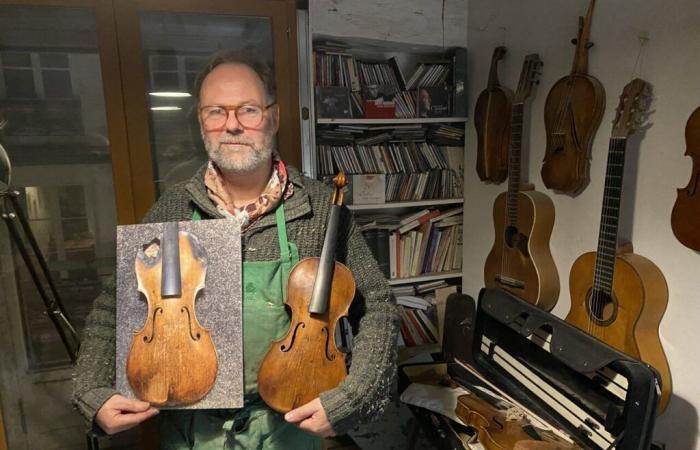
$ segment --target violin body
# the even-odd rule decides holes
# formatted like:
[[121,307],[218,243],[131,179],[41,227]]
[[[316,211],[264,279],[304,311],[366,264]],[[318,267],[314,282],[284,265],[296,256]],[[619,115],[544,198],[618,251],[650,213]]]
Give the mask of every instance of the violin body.
[[273,342],[261,363],[258,373],[258,393],[265,403],[276,412],[285,413],[315,399],[322,393],[337,386],[345,379],[347,372],[344,353],[338,350],[335,339],[335,331],[340,318],[346,316],[355,295],[355,282],[349,268],[334,260],[343,198],[342,188],[347,182],[342,172],[334,178],[335,184],[321,257],[303,259],[292,268],[288,279],[286,304],[291,311],[291,324],[285,336]]
[[544,194],[533,190],[517,192],[517,224],[508,225],[507,193],[500,194],[494,203],[493,216],[495,231],[495,240],[486,261],[484,270],[485,286],[491,288],[499,288],[509,291],[518,297],[547,311],[551,310],[557,302],[559,294],[559,276],[549,246],[549,242],[554,223],[555,211],[551,199]]
[[656,265],[649,260],[633,253],[618,254],[615,258],[612,285],[612,295],[601,300],[592,298],[594,274],[596,263],[596,251],[582,254],[575,262],[570,273],[571,308],[566,318],[567,322],[605,342],[609,345],[650,365],[658,371],[661,377],[661,395],[659,412],[663,412],[669,400],[672,387],[669,366],[659,336],[658,329],[668,302],[668,291],[665,277]]
[[605,107],[605,92],[601,83],[594,77],[580,73],[574,73],[557,81],[548,94],[545,105],[546,151],[541,173],[542,179],[547,188],[575,195],[581,192],[589,183],[590,156],[594,136],[601,122]]
[[693,161],[693,167],[690,180],[687,186],[682,189],[678,189],[677,198],[672,211],[671,222],[674,235],[684,245],[696,251],[700,251],[700,108],[697,108],[691,115],[687,123],[685,132],[687,148],[685,155],[691,157]]
[[316,398],[323,392],[339,385],[347,374],[344,354],[336,348],[335,331],[338,320],[346,315],[355,293],[355,284],[350,270],[341,263],[335,262],[329,307],[324,315],[316,315],[308,312],[308,306],[315,280],[315,275],[319,265],[319,258],[307,258],[296,264],[289,275],[287,304],[291,311],[291,326],[283,338],[273,342],[258,372],[258,391],[266,403],[276,411],[284,413],[303,405]]
[[495,408],[486,402],[472,395],[460,395],[458,399],[455,412],[465,425],[476,429],[478,436],[478,442],[487,450],[512,450],[518,441],[533,440],[522,428],[526,423],[523,419],[507,420],[506,413]]
[[171,296],[163,295],[162,278],[164,264],[163,245],[155,257],[147,256],[142,249],[138,254],[135,261],[138,289],[148,300],[148,311],[144,327],[134,334],[126,365],[127,379],[133,391],[138,398],[157,406],[178,406],[191,404],[203,398],[212,388],[216,379],[218,367],[217,353],[209,331],[200,324],[196,318],[194,302],[198,292],[204,287],[206,271],[206,260],[202,249],[193,235],[182,231],[178,233],[175,227],[176,244],[179,251],[179,267],[181,275],[181,295]]
[[508,166],[508,152],[510,144],[511,125],[510,124],[513,92],[509,89],[500,85],[497,78],[497,62],[502,58],[506,51],[505,47],[497,47],[494,51],[489,79],[487,88],[481,92],[477,100],[474,115],[474,122],[477,134],[478,145],[477,152],[477,164],[476,168],[479,178],[483,181],[501,183],[507,178]]

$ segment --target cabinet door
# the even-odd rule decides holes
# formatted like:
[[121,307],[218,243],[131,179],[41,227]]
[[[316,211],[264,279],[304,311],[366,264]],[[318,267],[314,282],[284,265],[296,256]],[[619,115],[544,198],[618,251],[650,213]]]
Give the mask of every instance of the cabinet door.
[[[0,167],[0,177],[19,193],[18,208],[27,218],[68,314],[79,331],[104,278],[114,272],[115,256],[114,230],[119,219],[126,222],[134,220],[129,178],[124,119],[111,2],[67,0],[62,2],[34,1],[17,6],[0,1],[0,114],[3,124],[0,139],[12,165],[11,177],[4,160]],[[11,239],[5,224],[0,226],[0,321],[3,337],[0,341],[0,398],[8,449],[76,449],[85,446],[85,424],[70,404],[71,384],[70,359],[45,312],[44,304],[18,251],[19,244]],[[6,198],[2,198],[3,213],[17,213]]]
[[236,48],[250,50],[272,65],[275,72],[281,113],[278,147],[284,160],[298,167],[300,162],[296,53],[295,12],[293,2],[282,0],[230,1],[140,0],[120,0],[115,3],[119,44],[126,105],[133,188],[139,194],[134,201],[138,218],[146,212],[156,198],[170,185],[190,177],[207,158],[202,145],[197,117],[197,106],[193,83],[197,73],[212,52],[223,48]]

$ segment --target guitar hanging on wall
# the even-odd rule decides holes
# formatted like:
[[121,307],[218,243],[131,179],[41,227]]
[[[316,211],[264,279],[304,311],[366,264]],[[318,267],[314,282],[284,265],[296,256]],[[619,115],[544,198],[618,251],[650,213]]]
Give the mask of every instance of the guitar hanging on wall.
[[650,95],[650,84],[636,78],[625,87],[618,106],[609,147],[603,203],[597,251],[583,254],[575,261],[570,273],[571,308],[565,320],[619,350],[639,359],[654,367],[659,372],[661,379],[661,397],[658,411],[663,413],[671,392],[671,377],[666,357],[659,338],[658,329],[668,301],[668,290],[664,276],[657,266],[649,260],[633,253],[630,246],[618,252],[618,227],[623,173],[627,138],[636,131],[643,122],[647,113]]
[[521,155],[524,105],[538,79],[542,63],[537,54],[533,54],[526,57],[520,77],[518,88],[513,101],[511,123],[511,143],[508,174],[509,182],[508,191],[499,195],[494,202],[493,212],[495,231],[495,242],[486,260],[484,272],[486,287],[504,289],[525,300],[545,310],[551,310],[557,301],[559,293],[559,277],[549,247],[549,243],[555,215],[553,203],[549,197],[530,188],[525,190],[521,183]]
[[595,0],[591,0],[585,20],[579,17],[579,29],[576,44],[576,51],[571,73],[557,81],[548,94],[545,105],[545,123],[547,143],[544,161],[541,171],[542,180],[547,188],[574,195],[583,191],[589,182],[590,155],[593,139],[602,119],[605,107],[605,92],[601,83],[592,76],[588,75],[588,49],[592,44],[588,43]]
[[505,47],[500,46],[494,49],[490,69],[487,88],[481,92],[476,103],[474,115],[474,122],[477,134],[478,145],[477,150],[477,173],[481,181],[500,183],[506,179],[510,131],[510,123],[513,92],[509,89],[499,84],[497,70],[498,62],[503,58],[507,51]]

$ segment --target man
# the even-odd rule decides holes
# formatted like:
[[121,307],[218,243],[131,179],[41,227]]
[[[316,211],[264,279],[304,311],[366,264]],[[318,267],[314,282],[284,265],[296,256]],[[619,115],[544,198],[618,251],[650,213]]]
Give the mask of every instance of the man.
[[[157,222],[228,218],[242,223],[244,330],[244,365],[245,407],[239,410],[164,411],[161,415],[161,447],[170,449],[209,448],[315,449],[320,447],[320,438],[345,433],[361,422],[370,420],[382,411],[387,402],[395,370],[395,346],[398,323],[395,302],[382,275],[347,210],[343,210],[336,257],[350,268],[356,280],[357,292],[349,317],[355,331],[352,362],[348,376],[341,385],[283,416],[268,409],[255,393],[257,368],[272,339],[282,335],[289,320],[284,309],[282,285],[291,266],[302,257],[320,256],[330,204],[329,189],[321,183],[303,176],[294,168],[285,166],[275,151],[275,138],[279,122],[279,109],[275,101],[274,75],[269,68],[239,53],[228,51],[214,55],[197,80],[201,134],[210,160],[193,178],[168,190],[146,215],[145,222]],[[111,283],[97,299],[86,324],[74,384],[74,404],[87,419],[109,434],[128,429],[159,413],[146,402],[130,400],[114,390],[115,304],[114,287]]]

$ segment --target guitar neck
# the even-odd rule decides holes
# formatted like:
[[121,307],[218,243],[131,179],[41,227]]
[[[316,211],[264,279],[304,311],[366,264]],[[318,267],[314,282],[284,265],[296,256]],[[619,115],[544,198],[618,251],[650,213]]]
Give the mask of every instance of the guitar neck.
[[614,268],[617,246],[619,215],[625,158],[626,138],[611,138],[609,147],[604,193],[595,268],[593,289],[611,294]]
[[521,177],[521,158],[524,103],[517,103],[512,105],[511,124],[511,144],[508,165],[508,171],[509,185],[507,195],[507,204],[509,225],[514,226],[517,224],[518,207],[518,193],[520,189]]

